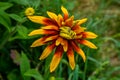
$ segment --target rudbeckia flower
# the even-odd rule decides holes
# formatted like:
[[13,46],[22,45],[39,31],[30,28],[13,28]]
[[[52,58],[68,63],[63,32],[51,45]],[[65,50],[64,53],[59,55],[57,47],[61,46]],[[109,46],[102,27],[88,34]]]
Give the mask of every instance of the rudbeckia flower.
[[81,27],[81,24],[85,23],[87,20],[87,18],[86,18],[79,20],[74,20],[74,16],[70,16],[69,18],[69,14],[67,10],[67,9],[62,6],[61,9],[63,13],[63,17],[61,14],[56,15],[55,13],[47,11],[49,18],[41,16],[27,16],[30,21],[40,24],[44,25],[39,29],[33,30],[33,31],[29,33],[29,36],[39,35],[43,35],[44,36],[40,38],[33,42],[33,45],[32,43],[31,47],[35,47],[40,46],[47,44],[47,46],[43,51],[39,59],[42,60],[49,56],[53,49],[55,49],[55,52],[53,56],[52,60],[50,64],[50,72],[53,72],[57,67],[60,62],[61,59],[64,52],[65,52],[66,56],[67,55],[71,69],[73,70],[75,67],[74,51],[76,51],[82,58],[85,63],[86,58],[85,54],[82,49],[78,46],[78,44],[87,46],[94,49],[98,48],[94,45],[94,44],[87,40],[85,39],[93,39],[97,37],[97,35],[91,32],[87,31],[84,31],[87,29],[83,27]]
[[29,16],[34,14],[35,12],[35,10],[31,7],[27,8],[25,11],[25,15]]

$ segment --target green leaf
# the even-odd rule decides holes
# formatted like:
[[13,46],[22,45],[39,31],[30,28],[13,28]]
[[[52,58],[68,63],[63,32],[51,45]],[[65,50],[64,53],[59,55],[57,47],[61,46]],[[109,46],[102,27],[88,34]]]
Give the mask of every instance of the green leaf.
[[64,80],[64,78],[56,78],[53,76],[48,79],[50,80]]
[[22,5],[26,5],[24,6],[29,5],[29,2],[31,0],[10,0],[16,3]]
[[64,78],[57,78],[54,80],[64,80]]
[[110,37],[106,37],[102,39],[106,40],[104,41],[110,40],[114,42],[116,46],[116,47],[120,47],[120,42],[114,38]]
[[24,75],[27,76],[29,76],[35,78],[35,80],[44,80],[42,76],[38,71],[39,70],[33,69],[28,70]]
[[18,80],[16,76],[17,75],[13,73],[9,73],[11,74],[8,74],[7,78],[9,79],[7,80],[16,80],[17,79]]
[[11,0],[14,2],[21,5],[30,6],[36,8],[38,8],[40,6],[41,0]]
[[26,55],[22,52],[21,60],[20,65],[20,69],[22,77],[23,75],[24,80],[30,80],[30,78],[25,76],[24,75],[25,72],[29,70],[30,70],[30,64],[29,60]]
[[39,0],[32,0],[30,1],[29,1],[32,7],[33,6],[34,8],[38,8],[40,5],[41,1]]
[[21,25],[18,25],[17,27],[17,31],[19,35],[19,38],[24,39],[28,38],[28,30],[25,26]]
[[19,22],[23,22],[23,18],[22,18],[19,16],[15,14],[9,14],[10,17],[15,20]]
[[13,6],[13,4],[6,2],[0,2],[0,10],[5,10]]
[[78,80],[79,74],[78,75],[79,69],[79,65],[77,64],[75,69],[74,72],[73,76],[73,80]]
[[[0,33],[2,34],[0,38],[1,38],[0,41],[0,49],[2,49],[3,47],[3,50],[8,41],[11,36],[11,33],[10,32],[6,30],[5,32],[5,30]],[[0,29],[1,31],[2,29],[3,28]],[[8,34],[9,34],[9,35],[8,36]]]
[[9,74],[8,72],[7,79],[8,80],[21,80],[21,77],[19,73],[19,70],[15,69],[13,69]]
[[1,24],[8,29],[9,32],[10,30],[11,22],[9,17],[7,13],[2,10],[0,10],[0,24]]

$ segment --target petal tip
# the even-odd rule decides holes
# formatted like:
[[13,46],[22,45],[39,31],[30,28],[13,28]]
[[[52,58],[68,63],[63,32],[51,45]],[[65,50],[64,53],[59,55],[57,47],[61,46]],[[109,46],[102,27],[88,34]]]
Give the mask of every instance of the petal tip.
[[90,48],[94,49],[98,49],[99,48],[94,45],[93,44]]
[[50,65],[50,73],[53,73],[51,72],[55,71],[56,68]]
[[41,56],[39,59],[40,60],[42,60]]
[[75,67],[71,67],[71,68],[73,71]]
[[85,18],[84,17],[84,21],[87,21],[89,19]]
[[75,69],[75,65],[71,65],[71,69],[74,70]]
[[33,45],[32,45],[29,47],[37,47]]
[[50,72],[51,74],[54,70],[50,68]]
[[62,4],[61,9],[66,9]]
[[41,55],[39,58],[39,60],[44,60],[45,58],[45,57]]
[[84,63],[86,60],[86,56],[84,56],[83,59]]
[[87,58],[83,59],[83,60],[85,64],[86,59]]
[[51,13],[49,12],[51,11],[47,11],[47,14]]
[[96,35],[96,39],[98,36],[99,35]]
[[84,19],[78,20],[78,25],[80,25],[86,22],[87,20],[87,18],[82,18]]
[[98,49],[99,48],[95,46],[94,49]]
[[30,32],[28,35],[28,36],[32,36]]
[[61,9],[64,8],[62,4]]

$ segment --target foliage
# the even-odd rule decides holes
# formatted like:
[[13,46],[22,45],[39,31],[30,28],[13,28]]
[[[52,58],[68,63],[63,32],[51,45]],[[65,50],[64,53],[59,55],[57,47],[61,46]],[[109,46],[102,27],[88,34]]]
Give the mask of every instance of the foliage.
[[[0,39],[0,80],[119,80],[120,78],[120,61],[119,63],[120,55],[120,27],[119,29],[120,23],[120,16],[119,18],[120,12],[120,1],[118,0],[1,0],[0,3]],[[94,43],[98,46],[97,50],[88,49],[88,48],[80,45],[85,52],[87,57],[87,61],[84,63],[80,57],[80,56],[75,53],[76,68],[72,71],[68,65],[68,61],[65,55],[63,55],[63,57],[56,71],[52,73],[49,72],[49,66],[54,50],[52,53],[47,59],[40,61],[39,62],[39,57],[45,47],[45,46],[40,47],[36,48],[30,48],[31,43],[33,42],[35,38],[38,38],[38,36],[33,37],[29,37],[28,34],[32,30],[40,27],[40,25],[33,23],[27,19],[24,13],[25,9],[28,7],[33,7],[37,13],[34,14],[38,15],[47,16],[46,11],[50,11],[54,12],[58,14],[62,12],[60,9],[61,5],[65,6],[69,11],[71,15],[74,14],[76,19],[80,19],[85,17],[89,18],[88,19],[87,23],[82,26],[85,26],[89,30],[94,32],[100,36],[96,39],[91,41]]]

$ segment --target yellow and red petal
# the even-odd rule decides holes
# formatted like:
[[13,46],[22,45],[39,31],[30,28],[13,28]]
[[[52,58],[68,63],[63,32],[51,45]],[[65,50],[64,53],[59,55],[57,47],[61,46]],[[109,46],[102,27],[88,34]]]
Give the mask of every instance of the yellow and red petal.
[[82,32],[82,38],[84,38],[93,39],[97,37],[97,35],[95,33],[91,32]]
[[67,26],[72,27],[73,23],[74,16],[72,16],[65,21],[65,26]]
[[81,56],[84,62],[85,62],[86,58],[85,53],[82,51],[83,50],[79,48],[79,47],[75,42],[71,41],[71,45],[74,50]]
[[61,45],[57,47],[54,55],[50,64],[50,72],[53,72],[57,67],[62,57],[63,49]]
[[27,16],[29,19],[30,20],[33,22],[45,25],[49,25],[54,23],[48,18],[41,16]]
[[68,19],[69,15],[67,9],[62,6],[61,9],[64,15],[64,20]]
[[42,54],[39,59],[41,60],[46,58],[48,55],[49,57],[49,55],[55,47],[55,43],[52,44],[47,46],[42,53]]
[[74,70],[75,66],[74,53],[72,47],[69,45],[67,53],[67,55],[71,69]]
[[85,19],[77,20],[74,22],[78,24],[76,25],[80,25],[86,22],[87,20],[87,18],[83,18]]
[[53,30],[48,30],[40,29],[36,29],[38,30],[34,30],[28,34],[30,35],[28,36],[38,35],[43,34],[41,35],[48,34],[57,34],[57,32]]
[[60,37],[58,37],[55,43],[57,47],[59,44],[61,44],[61,41],[64,40]]
[[52,19],[56,21],[57,21],[57,17],[58,18],[56,14],[52,12],[47,11],[48,16]]
[[87,46],[90,48],[97,49],[97,47],[91,42],[87,40],[77,40],[79,43]]
[[60,27],[61,27],[63,19],[62,14],[61,16],[59,13],[57,22],[59,26]]
[[37,47],[43,45],[49,41],[57,39],[58,35],[54,35],[52,36],[46,36],[39,39],[38,39],[32,43],[31,47]]
[[58,35],[51,35],[53,36],[49,36],[43,41],[46,42],[57,39],[58,37]]
[[45,44],[44,39],[45,41],[46,37],[42,37],[42,38],[36,40],[32,43],[31,47],[37,47]]
[[68,41],[64,39],[61,41],[61,45],[63,46],[63,50],[66,52],[68,49]]
[[75,39],[81,39],[82,37],[82,35],[81,34],[77,34],[75,37]]
[[47,26],[41,27],[42,29],[49,30],[54,30],[58,31],[58,29],[59,31],[58,26],[53,25],[49,25]]
[[80,25],[76,25],[72,27],[72,29],[75,33],[76,31],[76,34],[80,34],[82,31],[83,33],[86,28],[82,27],[78,26]]

